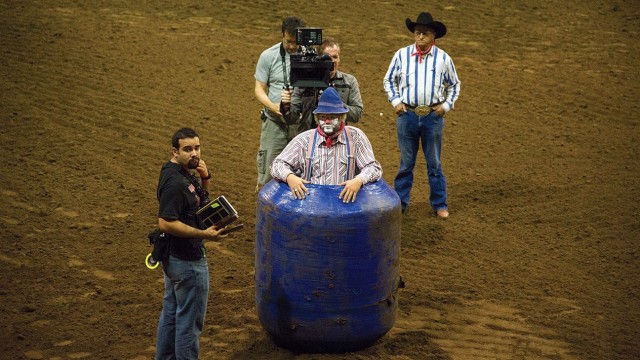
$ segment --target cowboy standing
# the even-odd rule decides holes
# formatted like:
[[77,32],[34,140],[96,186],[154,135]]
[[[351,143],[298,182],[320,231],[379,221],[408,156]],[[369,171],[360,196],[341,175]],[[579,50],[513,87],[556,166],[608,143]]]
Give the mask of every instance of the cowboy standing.
[[401,200],[402,212],[406,211],[410,198],[410,193],[413,182],[413,172],[420,143],[426,160],[430,191],[430,204],[438,218],[445,219],[449,217],[447,202],[446,181],[440,161],[444,124],[444,114],[452,109],[459,95],[460,84],[452,58],[435,44],[435,40],[446,35],[446,27],[442,22],[434,21],[430,13],[422,11],[415,22],[407,18],[406,26],[414,35],[415,43],[400,49],[395,53],[383,82],[385,91],[397,115],[397,132],[401,157],[399,169],[394,182],[394,187]]
[[306,131],[296,136],[276,158],[271,165],[271,174],[274,179],[287,183],[296,199],[304,199],[310,192],[304,184],[339,185],[344,186],[339,196],[345,203],[354,202],[360,188],[367,183],[379,180],[382,174],[381,166],[374,156],[370,142],[364,133],[360,129],[345,125],[346,115],[349,111],[334,88],[329,87],[323,91],[319,99],[317,108],[313,112],[317,124],[317,128]]

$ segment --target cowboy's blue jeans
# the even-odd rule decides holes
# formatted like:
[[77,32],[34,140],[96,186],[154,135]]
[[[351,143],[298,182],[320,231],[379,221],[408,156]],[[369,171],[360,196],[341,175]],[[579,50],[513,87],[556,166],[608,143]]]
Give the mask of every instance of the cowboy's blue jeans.
[[194,261],[183,260],[170,256],[166,267],[163,262],[165,292],[163,302],[163,309],[161,314],[157,331],[156,360],[181,359],[198,359],[199,347],[199,336],[203,328],[207,305],[209,286],[209,272],[206,258]]
[[446,178],[442,169],[440,158],[444,125],[444,118],[439,116],[434,112],[422,117],[411,111],[407,111],[399,115],[397,119],[397,132],[401,158],[399,169],[394,181],[394,188],[400,199],[403,210],[409,205],[410,195],[414,177],[413,171],[415,166],[418,150],[421,144],[426,161],[430,192],[430,204],[434,211],[447,208]]

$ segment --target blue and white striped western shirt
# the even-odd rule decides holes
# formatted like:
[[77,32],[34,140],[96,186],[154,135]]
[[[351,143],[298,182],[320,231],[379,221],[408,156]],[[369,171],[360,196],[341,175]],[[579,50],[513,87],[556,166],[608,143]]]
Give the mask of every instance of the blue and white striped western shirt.
[[412,106],[426,105],[430,106],[442,102],[443,108],[446,112],[454,108],[454,104],[459,95],[460,83],[451,57],[441,49],[434,45],[424,59],[420,62],[419,55],[413,55],[417,48],[415,44],[400,49],[396,52],[391,62],[383,82],[388,98],[394,108],[401,102]]

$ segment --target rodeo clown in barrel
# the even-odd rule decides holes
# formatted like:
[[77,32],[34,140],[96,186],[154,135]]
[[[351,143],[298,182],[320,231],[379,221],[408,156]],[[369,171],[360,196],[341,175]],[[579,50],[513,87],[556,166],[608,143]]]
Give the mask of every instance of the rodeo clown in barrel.
[[286,182],[295,198],[302,200],[310,193],[305,184],[334,185],[344,186],[338,197],[345,203],[354,202],[358,192],[363,185],[380,180],[382,173],[381,165],[376,160],[370,143],[366,135],[360,129],[344,125],[348,109],[334,88],[329,87],[320,96],[317,107],[313,112],[317,128],[303,132],[294,138],[276,158],[271,165],[271,176],[278,181]]

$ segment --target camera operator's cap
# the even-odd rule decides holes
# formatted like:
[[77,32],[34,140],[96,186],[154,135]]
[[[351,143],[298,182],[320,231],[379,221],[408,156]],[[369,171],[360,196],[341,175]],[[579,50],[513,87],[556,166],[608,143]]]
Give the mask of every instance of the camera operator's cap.
[[348,108],[342,101],[337,91],[333,87],[329,87],[324,90],[319,99],[317,108],[312,112],[315,114],[321,113],[322,114],[343,114],[348,112]]
[[418,16],[416,22],[411,21],[408,17],[406,20],[406,25],[409,31],[413,33],[416,25],[423,25],[427,26],[431,28],[435,31],[435,39],[441,38],[445,35],[447,31],[446,27],[443,23],[438,21],[434,21],[432,15],[428,12],[421,12]]

